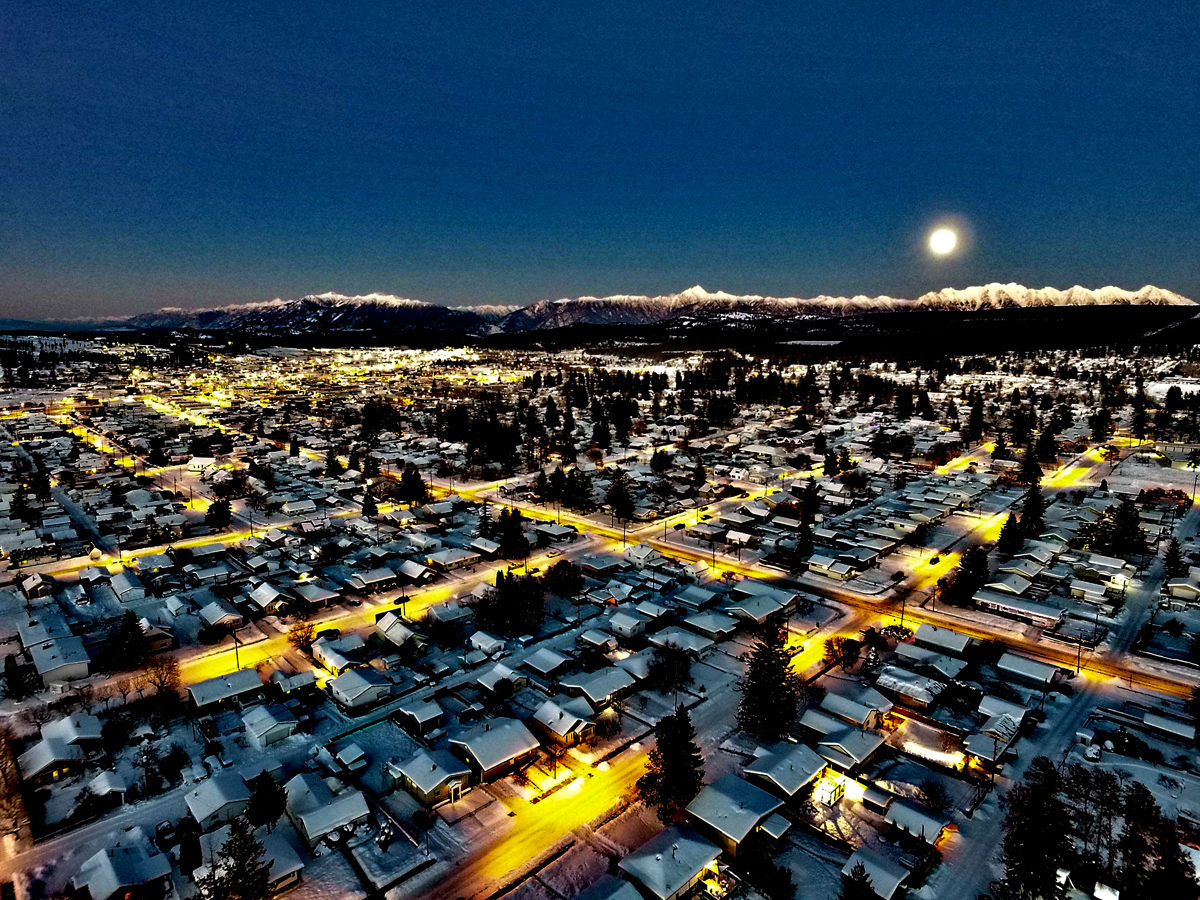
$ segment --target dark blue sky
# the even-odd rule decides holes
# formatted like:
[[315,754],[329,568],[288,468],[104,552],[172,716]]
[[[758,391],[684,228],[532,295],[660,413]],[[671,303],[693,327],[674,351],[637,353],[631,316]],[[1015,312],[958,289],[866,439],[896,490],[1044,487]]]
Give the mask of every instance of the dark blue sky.
[[[1200,298],[1200,9],[1188,2],[1051,3],[622,3],[85,3],[0,0],[0,316],[116,315],[170,304],[201,305],[325,291],[382,291],[444,303],[515,302],[588,293],[665,293],[701,283],[710,289],[794,295],[918,292],[995,280],[1054,286],[1153,283]],[[923,235],[944,215],[968,222],[973,240],[957,259],[933,263],[923,250]]]

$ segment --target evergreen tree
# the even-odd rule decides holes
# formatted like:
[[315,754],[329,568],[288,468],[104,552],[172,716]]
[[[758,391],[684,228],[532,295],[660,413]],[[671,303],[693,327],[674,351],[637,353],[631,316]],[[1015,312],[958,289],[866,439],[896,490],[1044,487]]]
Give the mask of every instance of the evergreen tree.
[[1126,557],[1145,553],[1147,548],[1146,535],[1140,524],[1140,515],[1133,500],[1121,500],[1112,516],[1112,551],[1118,555]]
[[1031,763],[1024,780],[1012,788],[1000,801],[1005,810],[1003,849],[1006,872],[1005,885],[1010,896],[1019,900],[1039,900],[1058,896],[1057,870],[1069,863],[1073,846],[1069,811],[1059,795],[1063,786],[1062,779],[1052,761],[1045,757],[1037,757]]
[[550,496],[550,483],[545,471],[539,468],[534,480],[533,491],[536,496],[544,502],[555,499]]
[[972,443],[979,443],[985,433],[985,427],[982,398],[978,397],[972,405],[968,420],[967,433],[967,440]]
[[852,868],[850,873],[842,875],[842,886],[837,896],[837,900],[878,900],[878,896],[873,888],[871,880],[863,863],[860,861]]
[[1021,551],[1024,541],[1024,537],[1021,525],[1016,515],[1010,513],[1001,529],[997,543],[997,549],[1002,556],[1010,557]]
[[416,504],[424,504],[429,498],[428,488],[421,473],[416,466],[410,463],[402,471],[398,488],[397,495],[401,501]]
[[619,520],[627,521],[633,518],[635,507],[633,495],[630,490],[628,476],[618,468],[614,473],[610,486],[605,497],[605,502],[610,508],[614,517]]
[[361,511],[365,517],[372,517],[378,514],[378,506],[376,501],[370,491],[365,491]]
[[692,487],[697,489],[701,488],[706,484],[708,476],[707,472],[702,462],[698,459],[693,467],[690,480]]
[[1168,578],[1179,578],[1187,573],[1188,567],[1182,556],[1182,550],[1177,538],[1172,537],[1167,547],[1164,557],[1164,569]]
[[214,900],[267,900],[270,895],[268,888],[270,863],[265,859],[263,844],[256,838],[250,825],[242,816],[231,821],[229,835],[220,850],[212,870],[205,876],[197,881],[197,886],[204,897]]
[[246,808],[246,817],[254,827],[266,826],[270,832],[285,812],[287,796],[283,785],[268,772],[264,771],[249,781],[247,785],[251,792],[251,796]]
[[1033,446],[1029,444],[1022,458],[1021,468],[1018,476],[1020,483],[1029,487],[1040,486],[1043,474]]
[[1138,897],[1197,897],[1197,886],[1193,868],[1180,846],[1180,837],[1173,822],[1163,815],[1152,793],[1141,782],[1134,782],[1126,789],[1123,813],[1124,826],[1117,845],[1121,858],[1121,896]]
[[205,524],[219,529],[228,527],[232,521],[232,507],[230,501],[226,499],[218,499],[211,504],[205,514]]
[[919,395],[915,409],[916,416],[925,420],[934,421],[937,417],[930,400],[928,392],[923,390]]
[[825,456],[823,467],[823,474],[828,477],[836,477],[840,471],[838,455],[834,451],[830,451]]
[[814,478],[810,476],[807,480],[801,499],[802,520],[810,523],[815,520],[815,516],[820,510],[820,492]]
[[339,459],[336,447],[330,447],[327,453],[326,460],[325,475],[329,477],[339,477],[345,469]]
[[497,530],[498,534],[499,555],[505,558],[510,559],[525,557],[529,551],[529,544],[521,524],[522,518],[519,511],[501,509]]
[[787,648],[786,632],[779,617],[773,616],[764,621],[750,655],[746,672],[741,688],[741,697],[737,713],[738,728],[763,742],[773,743],[784,739],[795,726],[797,718],[798,680],[791,668],[791,658]]
[[1040,488],[1032,485],[1027,492],[1022,510],[1021,525],[1021,531],[1025,536],[1036,539],[1045,531],[1045,502]]
[[654,729],[655,745],[648,755],[646,773],[637,780],[638,796],[654,810],[664,824],[677,818],[685,807],[696,797],[703,785],[704,762],[703,755],[696,741],[696,733],[686,709],[679,709],[675,713],[662,717]]

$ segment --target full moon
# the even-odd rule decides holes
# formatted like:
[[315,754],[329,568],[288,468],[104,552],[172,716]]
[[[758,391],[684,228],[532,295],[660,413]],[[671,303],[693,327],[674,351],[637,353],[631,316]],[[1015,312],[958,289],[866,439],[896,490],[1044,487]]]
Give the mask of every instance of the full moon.
[[955,232],[948,228],[939,228],[931,233],[929,240],[929,248],[935,255],[944,256],[952,252],[955,248],[957,244],[957,236]]

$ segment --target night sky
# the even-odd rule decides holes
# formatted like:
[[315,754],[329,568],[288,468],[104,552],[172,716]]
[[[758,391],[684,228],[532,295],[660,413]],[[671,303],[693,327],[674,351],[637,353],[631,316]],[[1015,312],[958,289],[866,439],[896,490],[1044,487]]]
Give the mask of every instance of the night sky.
[[[332,290],[350,294],[378,291],[448,304],[514,303],[585,294],[673,292],[697,284],[738,293],[915,295],[933,289],[1003,280],[1056,287],[1155,284],[1200,299],[1200,5],[1189,2],[1050,3],[466,3],[0,2],[0,315],[34,318],[125,314],[168,305],[202,306]],[[923,240],[944,219],[965,225],[965,247],[948,259],[932,260]]]

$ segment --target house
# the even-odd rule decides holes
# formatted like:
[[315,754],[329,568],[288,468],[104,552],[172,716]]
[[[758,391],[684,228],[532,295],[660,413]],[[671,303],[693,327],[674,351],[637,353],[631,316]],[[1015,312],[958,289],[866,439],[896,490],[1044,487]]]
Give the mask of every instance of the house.
[[883,900],[893,900],[901,886],[910,875],[910,871],[899,863],[891,860],[865,848],[860,848],[851,855],[842,870],[843,877],[849,876],[860,863],[866,871],[871,883],[871,889]]
[[313,642],[311,649],[314,660],[333,674],[339,675],[356,664],[356,658],[365,648],[365,642],[361,636],[352,633],[336,638],[322,637]]
[[189,811],[200,827],[201,832],[207,832],[241,815],[245,810],[250,798],[250,793],[245,783],[237,773],[230,771],[221,771],[199,784],[196,789],[184,796]]
[[128,568],[111,577],[110,586],[120,602],[125,603],[145,599],[146,590],[138,575]]
[[236,629],[241,627],[244,621],[242,615],[222,600],[216,599],[205,605],[199,612],[199,617],[211,628]]
[[504,641],[483,631],[478,631],[471,635],[470,642],[471,646],[489,656],[496,654],[503,650],[505,646]]
[[781,744],[768,748],[760,748],[752,761],[745,766],[743,771],[747,779],[761,784],[786,800],[798,797],[804,788],[812,784],[826,769],[827,761],[806,744]]
[[832,557],[818,554],[808,558],[808,570],[813,573],[840,580],[846,580],[856,575],[855,568]]
[[914,640],[916,644],[939,652],[957,656],[963,655],[971,643],[971,638],[949,629],[927,624],[921,624],[917,629],[914,635]]
[[[736,857],[741,846],[777,813],[783,802],[772,794],[736,775],[730,774],[703,788],[697,796],[686,808],[686,814],[698,833],[714,841],[731,857]],[[779,837],[787,829],[787,822],[780,817],[780,823],[771,823],[771,837]]]
[[609,705],[614,699],[618,699],[632,689],[636,683],[635,677],[627,671],[616,666],[610,666],[593,673],[580,674],[565,677],[559,680],[560,687],[568,693],[579,693],[588,700],[594,710],[599,710]]
[[246,733],[254,746],[261,750],[292,735],[298,727],[297,719],[287,708],[277,704],[256,706],[244,712],[241,717]]
[[67,744],[76,745],[86,753],[100,749],[102,742],[102,730],[100,720],[95,716],[85,713],[76,713],[49,723],[41,727],[41,737],[58,739]]
[[17,760],[22,779],[35,785],[42,785],[56,782],[65,777],[76,774],[82,764],[84,754],[80,747],[52,737],[43,739],[32,745]]
[[539,742],[524,724],[514,719],[499,718],[485,721],[473,728],[465,731],[450,740],[451,751],[466,762],[471,768],[476,780],[480,782],[490,781],[504,772],[520,768],[531,760],[539,748]]
[[885,816],[886,821],[894,827],[931,845],[935,844],[949,823],[946,819],[933,816],[914,804],[898,797],[890,805]]
[[373,669],[350,669],[337,678],[330,681],[327,686],[330,694],[336,702],[348,709],[363,709],[383,701],[391,694],[392,686],[385,678]]
[[567,658],[543,646],[528,656],[520,665],[545,677],[559,670],[569,662]]
[[1031,685],[1043,690],[1048,688],[1053,681],[1058,671],[1057,667],[1028,658],[1008,651],[1003,654],[997,663],[997,669],[1003,674],[1011,676],[1023,683]]
[[102,849],[86,860],[72,881],[73,888],[94,900],[126,900],[131,897],[145,897],[166,896],[171,886],[171,864],[166,856],[139,844]]
[[619,861],[618,866],[643,892],[651,900],[680,900],[704,879],[716,879],[718,873],[717,861],[721,852],[719,847],[697,834],[671,826]]
[[424,700],[410,700],[401,704],[396,712],[396,717],[416,735],[425,735],[441,727],[444,720],[444,710],[436,701],[429,699]]
[[623,552],[624,559],[640,570],[660,564],[665,560],[664,556],[647,543],[640,543],[629,547]]
[[388,590],[395,586],[397,575],[391,569],[384,567],[379,567],[363,573],[352,575],[347,583],[352,589],[361,593],[373,593]]
[[89,674],[90,660],[81,638],[72,636],[36,644],[29,647],[29,654],[43,685],[48,688],[53,684],[86,678]]
[[265,614],[276,614],[285,608],[289,602],[289,597],[273,585],[264,581],[247,594],[250,603]]
[[197,711],[208,711],[225,704],[237,702],[244,703],[260,697],[263,689],[263,684],[257,672],[251,669],[237,671],[226,676],[220,676],[191,685],[187,690]]
[[459,548],[450,548],[427,555],[426,566],[444,572],[451,571],[476,565],[481,559],[480,554],[471,550]]
[[591,720],[592,710],[586,700],[578,698],[557,697],[545,700],[535,712],[531,721],[534,728],[553,744],[562,747],[571,747],[583,741],[589,740],[594,732],[594,724]]
[[[267,896],[275,897],[300,884],[305,866],[286,838],[278,833],[259,829],[254,836],[262,843],[265,857],[269,862],[267,881]],[[229,836],[229,826],[223,826],[212,832],[201,836],[201,857],[204,861],[192,874],[193,881],[209,874],[208,861],[216,859]]]
[[433,807],[445,802],[457,802],[468,788],[471,769],[446,750],[424,750],[401,762],[388,762],[388,774],[425,807]]
[[645,631],[646,620],[641,616],[632,612],[618,611],[613,613],[608,622],[608,630],[620,637],[631,638],[641,634]]
[[352,833],[370,820],[370,811],[364,794],[351,787],[335,793],[326,782],[316,774],[307,772],[295,776],[285,784],[287,815],[311,850],[333,833]]
[[810,709],[804,713],[800,723],[801,728],[817,737],[816,752],[841,772],[852,773],[866,765],[885,742],[884,736],[877,732],[849,725],[843,720],[835,718],[820,710]]
[[383,640],[397,647],[402,646],[414,637],[414,633],[394,611],[390,611],[383,614],[375,623],[375,632]]

